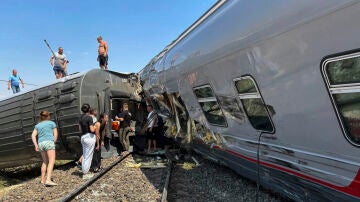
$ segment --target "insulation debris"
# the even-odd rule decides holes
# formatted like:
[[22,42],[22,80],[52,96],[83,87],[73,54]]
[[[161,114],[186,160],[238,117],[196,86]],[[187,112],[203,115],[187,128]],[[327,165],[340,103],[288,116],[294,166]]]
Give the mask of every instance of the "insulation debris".
[[194,168],[195,167],[197,166],[193,163],[185,162],[184,163],[182,167],[182,168],[186,170],[190,170]]

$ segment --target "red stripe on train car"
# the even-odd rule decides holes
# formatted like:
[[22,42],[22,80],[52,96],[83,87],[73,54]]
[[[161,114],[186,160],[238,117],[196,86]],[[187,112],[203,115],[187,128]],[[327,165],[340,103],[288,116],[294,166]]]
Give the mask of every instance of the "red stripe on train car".
[[[358,197],[360,198],[360,168],[357,173],[357,174],[351,183],[347,186],[343,187],[335,185],[332,184],[313,177],[305,175],[301,173],[282,167],[281,166],[269,163],[260,161],[260,165],[261,165],[279,170],[285,172],[290,173],[301,178],[308,180],[322,185],[339,191],[353,196]],[[248,157],[238,153],[232,150],[222,148],[218,146],[214,146],[213,148],[220,150],[222,150],[242,158],[257,164],[257,160],[253,158]]]

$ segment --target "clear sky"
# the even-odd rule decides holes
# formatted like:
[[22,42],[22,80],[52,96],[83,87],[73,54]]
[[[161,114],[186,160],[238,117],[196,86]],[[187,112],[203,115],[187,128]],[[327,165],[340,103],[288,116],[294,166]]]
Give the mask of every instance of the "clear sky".
[[[100,35],[109,43],[109,69],[121,72],[138,72],[157,54],[167,45],[174,40],[216,2],[216,0],[66,0],[60,1],[38,0],[1,0],[0,7],[1,30],[0,35],[1,46],[0,51],[0,66],[1,70],[0,83],[0,98],[6,97],[13,94],[7,88],[7,81],[13,68],[17,69],[24,82],[41,86],[55,81],[55,76],[49,61],[52,54],[44,42],[45,38],[55,52],[59,46],[64,47],[64,52],[70,62],[68,66],[68,73],[81,72],[94,68],[99,68],[96,60],[98,43],[96,37]],[[35,86],[25,85],[25,89],[20,89],[23,91],[31,89]]]

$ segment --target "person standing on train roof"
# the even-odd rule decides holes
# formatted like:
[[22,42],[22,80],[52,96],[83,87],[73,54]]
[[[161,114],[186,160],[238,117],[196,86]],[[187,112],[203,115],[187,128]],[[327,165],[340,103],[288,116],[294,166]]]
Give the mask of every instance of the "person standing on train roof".
[[10,90],[10,86],[13,92],[13,94],[19,93],[20,92],[20,88],[19,86],[21,81],[22,87],[23,89],[24,87],[24,83],[23,81],[17,73],[17,71],[18,70],[14,69],[13,68],[12,73],[9,77],[8,84],[8,90]]
[[98,55],[97,60],[101,69],[108,70],[108,46],[107,42],[102,39],[102,36],[98,36],[97,39],[97,40],[99,44],[98,51]]
[[82,135],[81,136],[81,141],[83,153],[82,166],[83,177],[82,178],[86,180],[92,178],[94,174],[87,173],[89,172],[92,161],[96,139],[94,132],[95,132],[95,127],[93,122],[93,118],[90,115],[90,105],[88,104],[83,104],[81,108],[82,114],[79,119],[79,128]]
[[43,162],[41,168],[41,183],[47,186],[56,186],[57,184],[53,182],[51,178],[55,161],[56,156],[55,151],[55,143],[58,137],[58,133],[56,125],[53,121],[50,121],[50,112],[46,111],[42,111],[40,114],[40,121],[35,127],[32,133],[32,141],[35,147],[35,151],[40,151]]
[[63,52],[63,48],[61,47],[59,47],[57,53],[54,53],[54,55],[50,57],[50,63],[53,67],[54,72],[56,77],[56,79],[62,78],[62,77],[66,76],[66,72],[67,64],[68,62],[66,57],[64,53]]

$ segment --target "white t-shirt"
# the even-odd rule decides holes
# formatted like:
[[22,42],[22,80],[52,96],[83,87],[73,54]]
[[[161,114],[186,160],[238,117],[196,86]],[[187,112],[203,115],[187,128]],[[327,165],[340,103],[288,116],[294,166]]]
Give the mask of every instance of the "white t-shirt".
[[150,121],[148,127],[149,128],[153,127],[155,123],[156,119],[155,120],[156,115],[153,115],[154,111],[151,111],[148,115],[147,119],[149,120],[150,118]]
[[55,55],[55,57],[54,66],[59,67],[63,67],[64,64],[66,60],[66,58],[65,54],[61,54],[61,55],[57,52],[53,54]]

